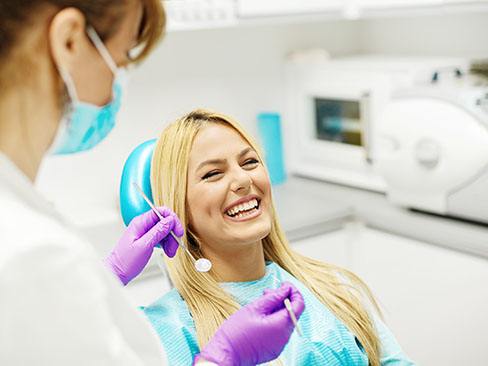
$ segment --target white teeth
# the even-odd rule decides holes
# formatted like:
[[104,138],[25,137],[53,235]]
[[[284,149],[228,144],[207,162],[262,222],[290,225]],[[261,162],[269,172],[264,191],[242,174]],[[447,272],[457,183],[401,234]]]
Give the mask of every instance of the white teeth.
[[[253,199],[245,203],[241,204],[240,204],[232,208],[227,211],[227,214],[232,216],[240,212],[241,211],[247,211],[256,207],[257,207],[258,203],[257,199]],[[241,218],[243,214],[240,214],[235,217]]]

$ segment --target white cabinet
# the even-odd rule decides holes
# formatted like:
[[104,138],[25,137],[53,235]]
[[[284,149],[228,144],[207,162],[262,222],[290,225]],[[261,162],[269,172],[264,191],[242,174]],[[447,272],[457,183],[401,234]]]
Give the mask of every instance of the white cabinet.
[[377,9],[389,9],[401,7],[420,7],[436,5],[442,5],[444,2],[444,0],[358,0],[354,2],[359,6],[366,9],[376,8]]
[[237,0],[236,4],[236,13],[238,18],[269,17],[273,17],[299,15],[309,15],[326,14],[341,18],[355,18],[367,15],[371,11],[378,15],[384,10],[386,14],[390,14],[390,11],[417,10],[427,9],[441,12],[453,5],[452,10],[456,11],[463,10],[457,5],[474,6],[485,3],[488,4],[488,0]]
[[385,309],[385,319],[410,357],[421,365],[488,365],[488,354],[486,333],[488,329],[488,316],[487,312],[488,296],[488,261],[483,259],[397,236],[370,229],[357,231],[357,239],[354,244],[351,268],[367,282]]
[[165,0],[163,2],[167,15],[168,20],[167,29],[170,31],[179,31],[199,29],[228,27],[236,25],[236,17],[235,4],[233,0],[185,0],[171,1]]
[[488,3],[488,1],[486,0],[444,0],[444,3],[447,4],[477,4]]
[[374,9],[391,9],[400,8],[421,9],[426,7],[433,8],[437,7],[440,9],[443,7],[451,5],[458,5],[462,4],[467,5],[475,5],[479,4],[488,3],[488,0],[351,0],[351,3],[353,3],[365,10]]
[[317,12],[338,11],[342,9],[344,5],[344,0],[237,0],[237,14],[241,17],[277,16],[282,15],[305,14],[313,14]]
[[486,333],[488,329],[488,260],[486,260],[406,238],[359,226],[352,225],[344,230],[294,243],[294,248],[304,254],[324,261],[341,265],[355,272],[369,285],[384,310],[385,320],[394,333],[407,354],[420,365],[444,366],[465,365],[488,365],[488,354]]
[[472,11],[484,10],[488,9],[479,5],[488,5],[488,0],[162,0],[167,14],[167,28],[169,32],[177,31],[235,27],[241,25],[276,21],[281,22],[293,21],[293,17],[303,20],[320,18],[321,19],[354,19],[373,15],[376,17],[389,16],[393,14],[402,14],[406,10],[421,14],[424,9],[429,13],[442,12],[447,9],[456,12],[465,10]]

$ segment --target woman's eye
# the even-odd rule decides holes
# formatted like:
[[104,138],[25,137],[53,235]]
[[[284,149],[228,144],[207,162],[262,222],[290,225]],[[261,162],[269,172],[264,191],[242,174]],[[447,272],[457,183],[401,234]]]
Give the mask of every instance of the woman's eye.
[[202,180],[205,180],[215,176],[221,173],[218,171],[211,171],[207,173],[202,177]]
[[256,159],[253,158],[246,160],[247,161],[243,164],[246,165],[254,165],[260,162]]

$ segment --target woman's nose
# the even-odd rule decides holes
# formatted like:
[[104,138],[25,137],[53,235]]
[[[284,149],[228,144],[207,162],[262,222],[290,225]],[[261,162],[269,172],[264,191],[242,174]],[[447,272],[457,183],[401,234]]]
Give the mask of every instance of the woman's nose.
[[235,172],[231,183],[231,190],[235,192],[247,190],[251,187],[252,183],[252,180],[249,174],[245,171],[241,169],[240,170],[240,171]]

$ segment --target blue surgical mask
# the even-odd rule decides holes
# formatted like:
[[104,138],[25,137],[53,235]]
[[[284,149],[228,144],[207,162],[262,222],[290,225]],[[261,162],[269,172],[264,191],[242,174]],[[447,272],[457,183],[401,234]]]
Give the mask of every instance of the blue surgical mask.
[[114,74],[112,101],[101,107],[90,103],[84,102],[79,100],[73,80],[67,71],[63,68],[59,66],[59,72],[66,86],[71,101],[64,114],[56,137],[50,150],[52,154],[59,155],[70,154],[88,150],[92,148],[103,140],[110,132],[114,127],[117,113],[120,109],[123,85],[122,80],[124,73],[119,69],[105,46],[93,28],[88,25],[87,33],[100,54]]

